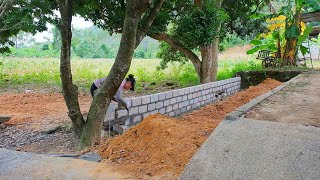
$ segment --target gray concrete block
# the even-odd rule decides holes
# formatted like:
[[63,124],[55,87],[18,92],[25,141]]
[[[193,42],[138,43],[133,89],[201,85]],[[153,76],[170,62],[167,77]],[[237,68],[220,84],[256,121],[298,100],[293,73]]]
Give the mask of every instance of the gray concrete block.
[[193,98],[193,95],[192,94],[188,94],[188,98],[189,100]]
[[166,99],[168,99],[172,98],[173,94],[172,95],[172,91],[168,91],[170,92],[166,92],[165,95]]
[[165,100],[164,102],[164,106],[168,106],[170,104],[170,100]]
[[150,103],[152,104],[148,104],[148,111],[152,111],[155,110],[156,104],[154,103]]
[[190,93],[193,93],[195,90],[195,88],[193,87],[189,87],[190,91]]
[[185,88],[184,90],[184,94],[186,94],[186,95],[190,93],[190,88]]
[[184,94],[185,89],[179,89],[179,96],[183,96],[185,93]]
[[179,115],[181,112],[180,108],[179,110],[178,108],[175,112],[175,115]]
[[128,111],[126,109],[124,110],[118,110],[118,115],[119,119],[121,117],[127,116],[128,115]]
[[129,110],[129,115],[138,114],[139,112],[139,107],[134,107]]
[[156,103],[156,108],[159,109],[163,107],[164,105],[165,104],[161,101]]
[[166,113],[168,113],[172,111],[172,106],[167,106],[166,109]]
[[179,90],[173,90],[172,93],[173,97],[175,97],[179,96]]
[[184,95],[182,98],[182,101],[184,101],[188,100],[188,95]]
[[191,108],[191,105],[189,105],[185,108],[187,108],[187,111],[191,110],[192,106]]
[[183,113],[187,111],[187,108],[186,107],[182,107],[181,109],[181,113]]
[[171,98],[170,101],[170,105],[177,103],[176,102],[176,98]]
[[201,91],[204,90],[204,85],[203,84],[199,86],[199,90]]
[[143,106],[139,106],[139,113],[143,113],[147,112],[147,105],[141,105]]
[[142,102],[141,97],[133,97],[135,98],[131,98],[133,108],[134,106],[138,106],[142,104]]
[[151,104],[153,102],[157,102],[159,99],[159,95],[158,94],[155,94],[151,95],[150,99],[151,97]]
[[142,104],[146,104],[150,103],[151,99],[149,94],[148,96],[142,96],[141,98],[142,100]]
[[174,104],[172,107],[173,110],[177,110],[179,107],[179,105],[178,104]]
[[110,121],[115,119],[115,115],[114,111],[107,111],[107,114],[105,115],[104,122]]
[[141,115],[137,115],[133,117],[132,120],[133,123],[136,124],[142,121],[142,116]]
[[165,114],[166,112],[166,108],[162,108],[160,109],[159,110],[160,115],[161,114]]
[[178,96],[177,98],[176,96],[176,102],[178,103],[182,101],[182,96]]
[[160,93],[158,94],[159,98],[160,101],[166,99],[166,94],[164,93]]
[[173,111],[168,114],[170,117],[174,117],[175,115],[174,111]]
[[194,86],[194,91],[196,92],[200,90],[200,86]]

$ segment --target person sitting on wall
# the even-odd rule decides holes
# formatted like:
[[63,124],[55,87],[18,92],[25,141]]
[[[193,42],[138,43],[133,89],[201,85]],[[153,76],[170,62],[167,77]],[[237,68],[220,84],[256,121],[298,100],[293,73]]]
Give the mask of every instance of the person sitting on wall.
[[[130,104],[125,101],[122,97],[122,94],[123,90],[130,90],[134,91],[135,81],[134,75],[130,74],[129,73],[128,77],[123,80],[120,86],[117,91],[115,97],[111,100],[118,102],[119,106],[124,106],[128,111],[130,108]],[[106,77],[100,79],[98,79],[93,82],[90,89],[90,92],[93,98],[96,89],[97,89],[103,84],[106,79]]]

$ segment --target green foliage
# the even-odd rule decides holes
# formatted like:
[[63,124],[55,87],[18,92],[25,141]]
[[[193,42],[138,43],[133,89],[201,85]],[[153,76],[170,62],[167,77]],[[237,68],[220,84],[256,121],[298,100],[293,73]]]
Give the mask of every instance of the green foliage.
[[261,70],[263,69],[260,61],[250,61],[246,62],[241,62],[237,63],[230,67],[230,65],[229,65],[226,67],[225,67],[218,72],[217,79],[220,80],[226,79],[234,77],[237,72],[244,71]]
[[162,59],[159,66],[156,68],[160,69],[164,69],[168,67],[168,63],[171,62],[181,62],[179,63],[184,64],[189,61],[188,60],[180,51],[178,51],[170,46],[170,45],[164,42],[161,42],[159,48],[159,50],[157,54],[157,57]]
[[227,14],[221,9],[215,7],[208,4],[205,4],[202,8],[196,7],[191,13],[181,17],[177,24],[177,28],[175,31],[175,35],[188,47],[192,49],[211,43],[214,38],[219,37],[220,33],[219,28],[222,22],[228,19]]

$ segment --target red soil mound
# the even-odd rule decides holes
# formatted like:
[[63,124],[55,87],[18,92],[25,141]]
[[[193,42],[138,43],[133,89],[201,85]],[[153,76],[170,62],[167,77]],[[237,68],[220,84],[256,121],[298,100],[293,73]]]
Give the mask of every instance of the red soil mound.
[[145,178],[148,176],[160,176],[166,179],[176,178],[181,172],[190,159],[218,124],[222,121],[226,114],[255,98],[256,97],[269,91],[282,83],[272,79],[268,79],[257,86],[251,87],[244,91],[235,94],[217,103],[206,106],[192,112],[179,119],[172,118],[158,114],[149,116],[136,126],[128,130],[127,132],[108,141],[103,142],[96,148],[104,158],[112,162],[118,170],[129,173],[140,178]]

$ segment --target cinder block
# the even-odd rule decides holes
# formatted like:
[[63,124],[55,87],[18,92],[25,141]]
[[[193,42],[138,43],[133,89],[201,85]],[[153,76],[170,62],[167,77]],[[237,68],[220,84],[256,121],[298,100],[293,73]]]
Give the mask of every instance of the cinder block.
[[190,109],[191,111],[191,105],[190,105],[186,107],[188,112]]
[[197,97],[200,97],[201,95],[201,91],[197,92]]
[[193,99],[194,98],[198,97],[198,93],[196,92],[192,94]]
[[143,113],[147,112],[147,105],[141,105],[143,106],[139,106],[139,113]]
[[143,114],[143,119],[144,119],[152,113],[150,112],[146,113]]
[[192,100],[189,100],[189,104],[192,105],[194,103],[194,99],[190,99]]
[[183,113],[187,111],[186,107],[182,107],[184,108],[181,108],[181,113]]
[[150,95],[141,97],[142,99],[142,104],[146,104],[150,103],[151,100]]
[[188,95],[184,95],[182,98],[182,101],[184,101],[188,100]]
[[179,115],[181,112],[181,110],[179,109],[175,111],[175,115]]
[[141,97],[133,97],[135,98],[131,98],[133,108],[135,106],[138,106],[142,104]]
[[176,99],[177,104],[178,103],[182,101],[182,96],[178,96]]
[[188,88],[190,89],[190,93],[193,93],[195,90],[195,88],[193,87]]
[[177,103],[176,102],[176,98],[171,98],[170,101],[170,105],[173,104]]
[[204,85],[203,84],[199,86],[199,90],[201,91],[204,90]]
[[164,103],[161,101],[159,102],[157,102],[156,105],[156,109],[159,109],[163,107]]
[[193,95],[192,94],[188,94],[188,100],[192,99],[193,97]]
[[107,111],[107,113],[104,119],[104,122],[111,121],[115,119],[115,115],[114,111]]
[[168,113],[172,111],[172,106],[167,106],[166,109],[166,113]]
[[138,107],[134,107],[129,110],[129,115],[138,114],[139,112],[139,108]]
[[184,103],[182,102],[180,103],[179,104],[179,108],[180,108],[184,107]]
[[118,118],[123,117],[128,115],[128,111],[126,109],[124,110],[118,110]]
[[166,94],[164,93],[159,93],[159,96],[158,94],[159,98],[158,98],[160,101],[166,99]]
[[141,115],[137,115],[133,117],[132,120],[133,123],[136,124],[142,121],[142,116]]
[[152,104],[148,104],[148,111],[152,111],[156,109],[155,108],[156,104],[154,103],[150,103]]
[[170,100],[165,100],[164,102],[164,106],[168,106],[170,104]]
[[165,95],[166,99],[168,99],[172,98],[172,91],[168,91],[170,92],[166,92]]
[[179,107],[179,105],[178,104],[174,104],[172,107],[173,110],[177,110]]
[[200,86],[195,86],[194,89],[195,93],[196,92],[200,90]]
[[159,113],[161,114],[165,114],[166,113],[166,109],[165,108],[161,108],[160,110],[159,108]]
[[150,99],[151,97],[151,104],[153,102],[157,102],[159,99],[159,95],[158,94],[155,94],[151,95]]
[[179,90],[173,90],[172,93],[173,97],[175,97],[179,96]]
[[175,113],[174,112],[170,112],[168,115],[171,117],[174,117],[175,115]]
[[179,89],[179,96],[183,96],[185,94],[184,91],[186,90],[182,89]]
[[209,89],[206,89],[205,92],[205,94],[209,94]]
[[185,88],[184,90],[184,94],[189,94],[190,92],[190,88]]

